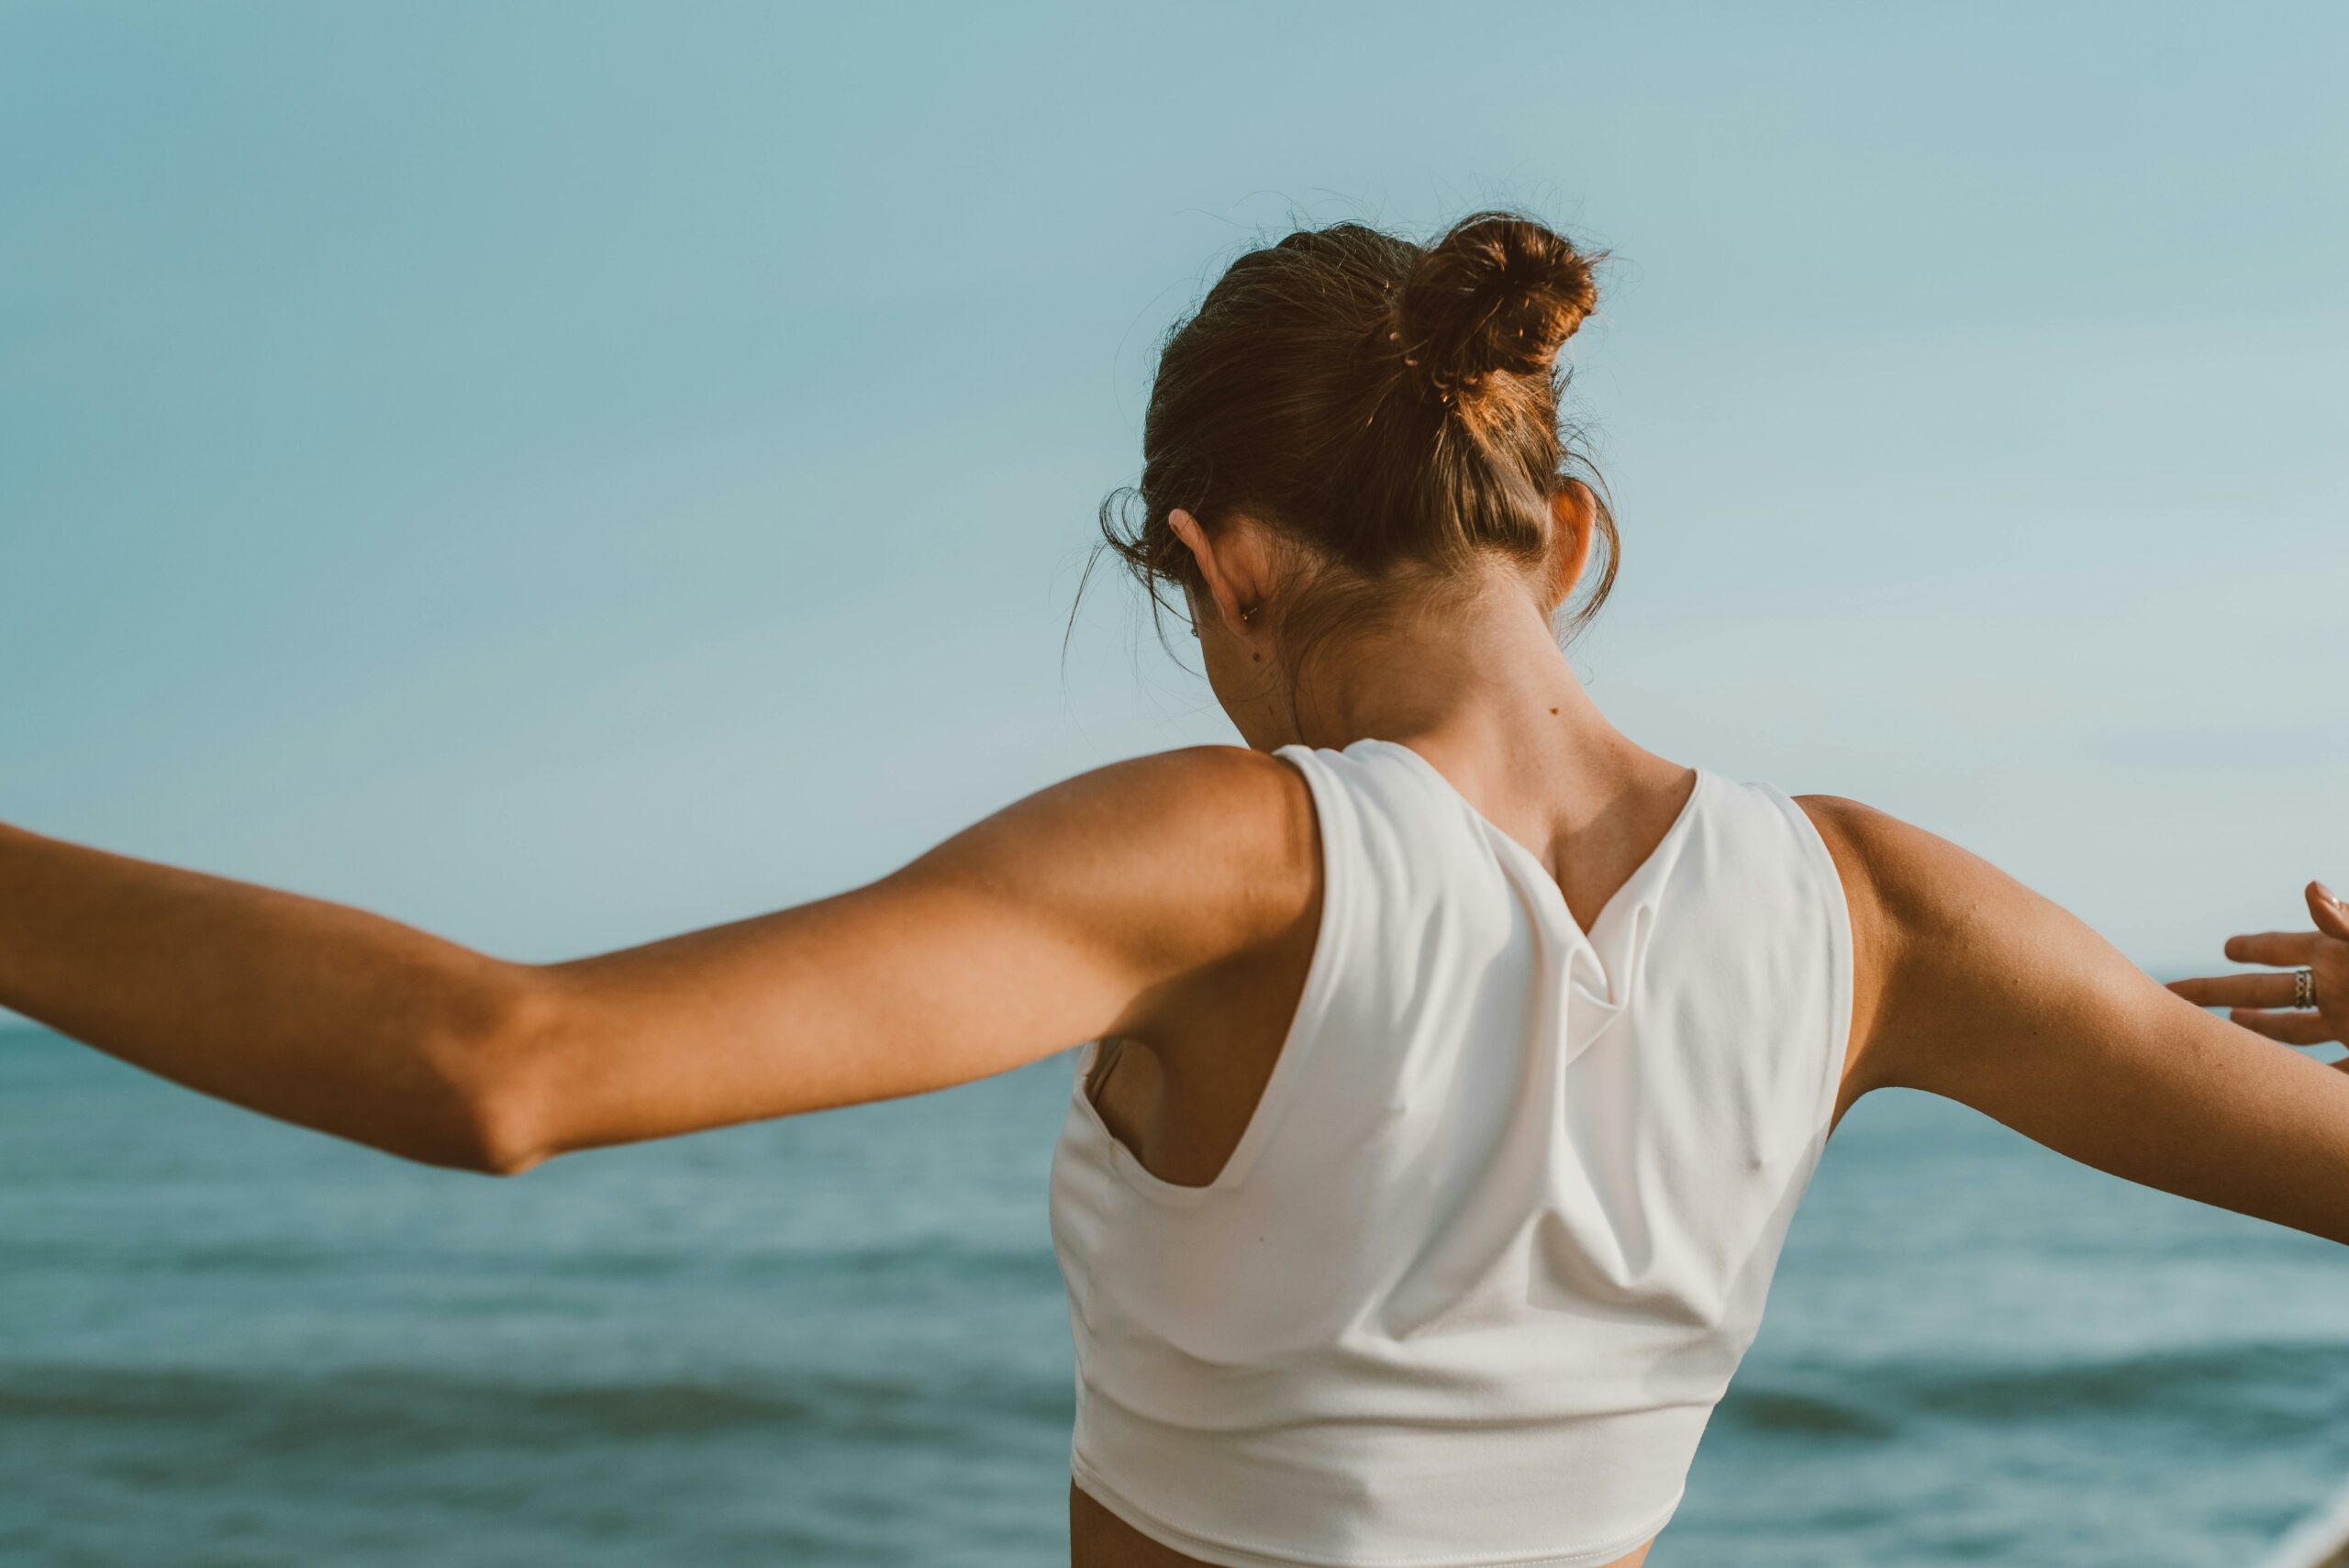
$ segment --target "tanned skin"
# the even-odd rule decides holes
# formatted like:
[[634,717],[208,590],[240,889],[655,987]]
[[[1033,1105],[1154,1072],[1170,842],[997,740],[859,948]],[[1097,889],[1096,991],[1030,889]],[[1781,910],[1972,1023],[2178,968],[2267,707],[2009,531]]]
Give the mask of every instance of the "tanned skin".
[[[351,907],[0,828],[0,1004],[189,1088],[415,1162],[512,1177],[566,1153],[945,1089],[1099,1039],[1118,1044],[1092,1092],[1108,1126],[1152,1173],[1186,1185],[1210,1183],[1251,1118],[1300,994],[1318,920],[1322,870],[1310,793],[1274,747],[1382,737],[1419,750],[1483,813],[1542,859],[1585,926],[1655,847],[1694,787],[1694,771],[1633,744],[1590,703],[1554,639],[1552,621],[1589,560],[1590,494],[1570,484],[1556,501],[1558,553],[1535,571],[1497,563],[1426,585],[1428,608],[1326,654],[1293,706],[1273,630],[1291,552],[1245,517],[1212,531],[1175,512],[1204,590],[1192,607],[1210,682],[1246,744],[1195,747],[1119,762],[1039,790],[862,887],[757,917],[548,965],[507,962]],[[2075,917],[1957,846],[1854,801],[1802,796],[1843,881],[1856,951],[1854,1021],[1834,1118],[1876,1087],[1916,1087],[1972,1106],[2053,1149],[2125,1179],[2338,1240],[2349,1236],[2349,1079],[2284,1045],[2314,1026],[2248,1016],[2270,1039],[2195,1005],[2234,1002],[2267,1016],[2289,999],[2284,975],[2158,985]],[[1193,1568],[1072,1485],[1071,1534],[1076,1568]],[[2349,998],[2349,917],[2328,901],[2332,951],[2273,933],[2232,956],[2272,963],[2323,958],[2329,995]]]

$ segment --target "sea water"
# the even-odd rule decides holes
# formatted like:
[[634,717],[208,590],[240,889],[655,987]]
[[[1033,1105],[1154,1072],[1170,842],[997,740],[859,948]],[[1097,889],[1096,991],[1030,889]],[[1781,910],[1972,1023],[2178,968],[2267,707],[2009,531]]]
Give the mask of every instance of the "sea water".
[[[596,1568],[1065,1563],[1072,1345],[1045,1218],[1046,1175],[1074,1069],[1069,1052],[947,1093],[562,1158],[510,1181],[425,1168],[211,1101],[50,1034],[0,1033],[0,1562],[19,1568],[83,1565]],[[2072,1164],[1959,1106],[1905,1091],[1870,1095],[1836,1131],[1787,1243],[1760,1338],[1710,1424],[1680,1511],[1650,1558],[1652,1568],[1876,1568],[1957,1562],[2240,1568],[2349,1473],[2349,1254],[2332,1243],[2121,1183]]]

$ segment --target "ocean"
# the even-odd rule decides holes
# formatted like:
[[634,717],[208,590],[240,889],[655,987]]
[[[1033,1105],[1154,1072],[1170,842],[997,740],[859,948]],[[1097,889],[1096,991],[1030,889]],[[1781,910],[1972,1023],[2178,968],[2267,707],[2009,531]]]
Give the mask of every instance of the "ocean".
[[[1045,1179],[1074,1067],[1068,1052],[949,1093],[565,1157],[510,1181],[422,1168],[209,1100],[50,1034],[0,1033],[0,1561],[15,1568],[309,1568],[930,1565],[994,1568],[1064,1562],[1072,1365],[1066,1308],[1047,1232]],[[1833,1137],[1788,1240],[1761,1335],[1709,1427],[1681,1508],[1649,1559],[1652,1568],[1876,1568],[1967,1562],[2243,1568],[2349,1473],[2349,1257],[2332,1243],[2123,1184],[2071,1164],[1959,1106],[1904,1091],[1864,1099]]]

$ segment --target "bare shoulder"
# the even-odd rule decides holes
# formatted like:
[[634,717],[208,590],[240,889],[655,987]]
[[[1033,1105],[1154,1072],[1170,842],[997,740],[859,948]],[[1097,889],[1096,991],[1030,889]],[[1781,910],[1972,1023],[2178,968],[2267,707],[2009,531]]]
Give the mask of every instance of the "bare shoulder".
[[1929,846],[1937,843],[1954,849],[1930,833],[1876,807],[1846,797],[1826,795],[1806,795],[1794,797],[1834,851],[1848,851],[1865,865],[1882,861],[1888,870],[1898,870],[1919,855],[1932,852]]
[[1105,764],[1033,792],[941,843],[895,874],[898,879],[952,878],[1019,890],[1089,927],[1088,936],[1119,938],[1153,968],[1194,966],[1293,929],[1319,906],[1319,832],[1310,790],[1300,772],[1279,758],[1240,746],[1201,745],[1149,753]]
[[1896,922],[1904,929],[1945,924],[1966,907],[1969,895],[2007,896],[2028,892],[1990,862],[1946,839],[1877,808],[1849,798],[1822,795],[1795,796],[1826,843],[1842,878],[1857,922],[1865,912],[1875,919]]
[[1892,814],[1843,796],[1809,795],[1795,797],[1825,842],[1842,883],[1851,923],[1854,962],[1854,1030],[1845,1073],[1848,1098],[1882,1085],[1922,1086],[1934,1076],[1919,1062],[1920,1054],[1943,1054],[1987,1001],[2014,985],[2022,951],[2074,946],[2084,933],[2070,917],[1977,854]]
[[2163,1011],[2167,994],[2077,917],[1987,860],[1942,837],[1854,800],[1817,795],[1798,797],[1837,861],[1852,915],[1856,963],[1855,1020],[1867,1018],[1866,1039],[1854,1048],[1853,1073],[1865,1088],[1894,1084],[1926,1088],[1972,1101],[1965,1078],[2002,1053],[2034,1048],[2060,1027],[2082,1034]]

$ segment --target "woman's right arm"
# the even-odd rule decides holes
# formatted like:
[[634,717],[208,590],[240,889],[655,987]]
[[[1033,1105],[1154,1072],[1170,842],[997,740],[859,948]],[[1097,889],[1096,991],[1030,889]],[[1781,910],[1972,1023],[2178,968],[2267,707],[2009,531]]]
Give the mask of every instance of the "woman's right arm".
[[2157,984],[2078,919],[1966,851],[1887,815],[1835,796],[1800,798],[1828,844],[1845,884],[1856,956],[1853,1031],[1837,1114],[1869,1088],[1915,1087],[1965,1103],[2064,1155],[2132,1182],[2349,1243],[2349,1076],[2207,1013]]
[[349,906],[0,828],[0,1002],[135,1065],[247,1108],[421,1162],[508,1175],[565,1152],[945,1088],[1112,1034],[1163,1044],[1233,963],[1309,938],[1319,904],[1316,819],[1304,776],[1283,760],[1234,747],[1195,747],[1111,763],[1017,800],[874,882],[793,907],[553,964],[512,963]]

